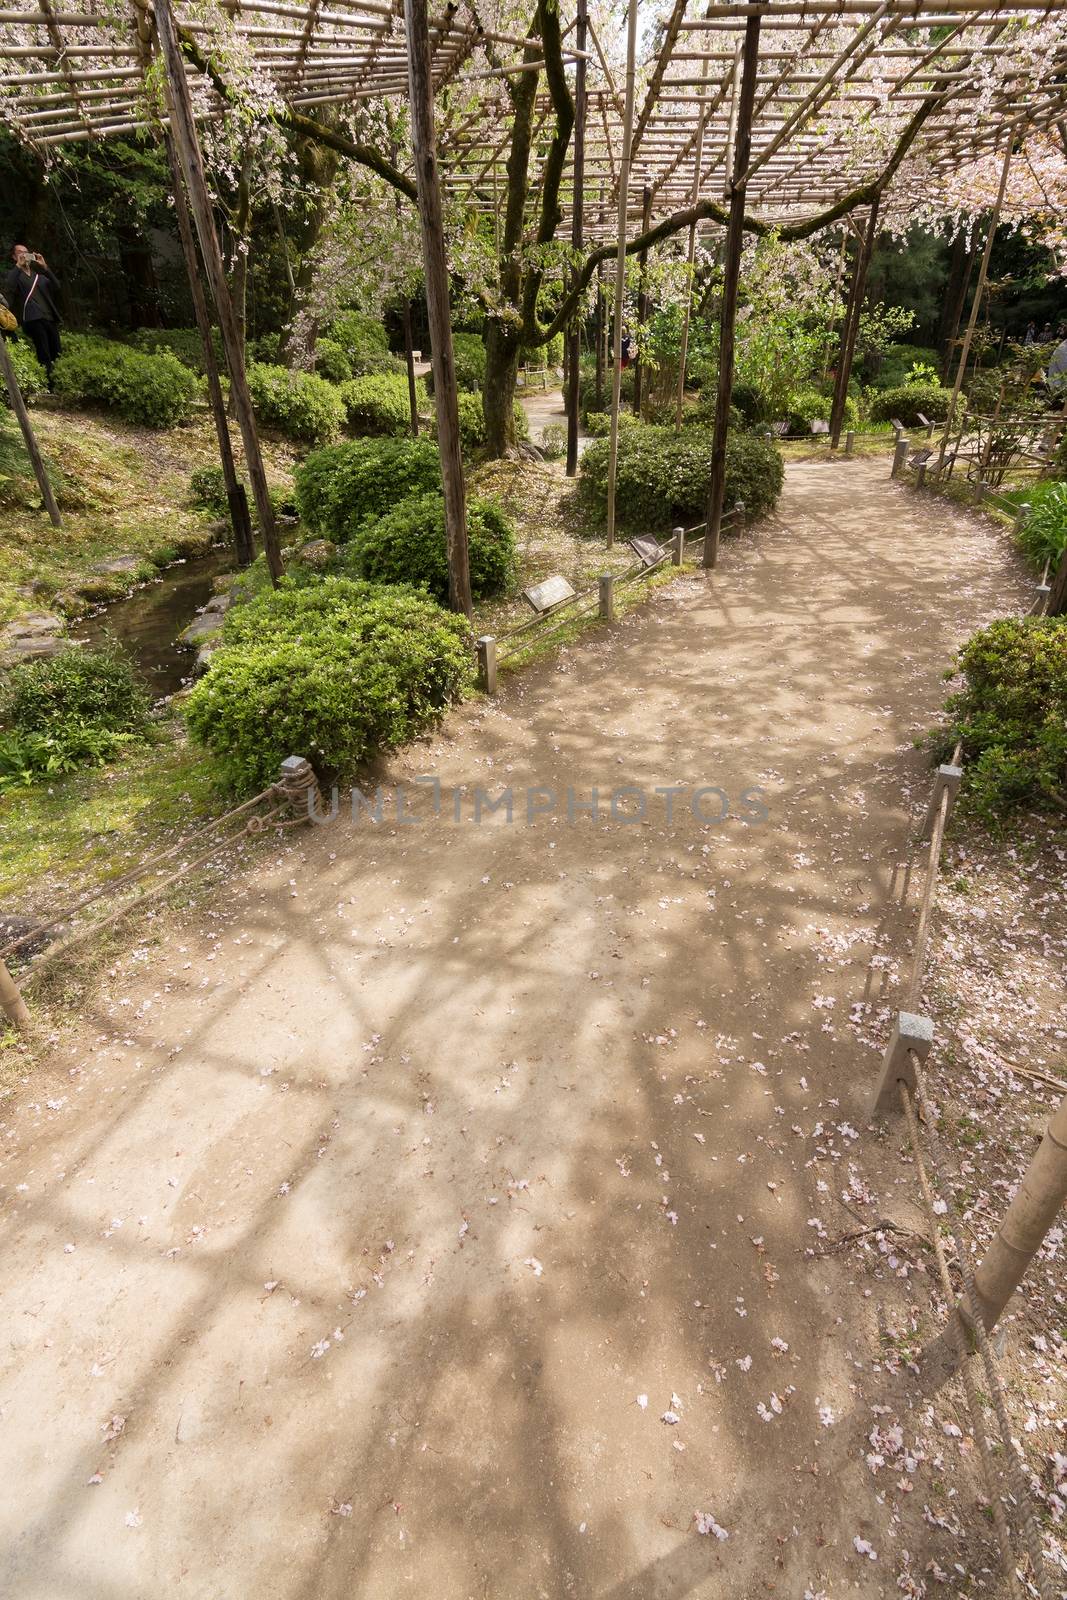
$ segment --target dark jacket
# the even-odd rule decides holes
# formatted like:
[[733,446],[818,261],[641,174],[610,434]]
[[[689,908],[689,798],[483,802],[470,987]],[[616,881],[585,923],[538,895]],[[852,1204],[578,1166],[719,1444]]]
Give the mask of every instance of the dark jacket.
[[57,278],[47,269],[34,262],[26,272],[14,266],[8,274],[4,286],[4,293],[10,306],[16,313],[21,323],[43,318],[56,322],[60,320],[56,302],[59,286]]

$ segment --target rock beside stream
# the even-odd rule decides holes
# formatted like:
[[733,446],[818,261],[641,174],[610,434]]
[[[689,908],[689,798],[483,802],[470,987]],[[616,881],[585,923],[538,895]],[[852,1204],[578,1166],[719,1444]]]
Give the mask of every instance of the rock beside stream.
[[9,667],[24,661],[56,655],[70,643],[62,634],[63,619],[51,612],[31,612],[8,623],[0,631],[0,667]]

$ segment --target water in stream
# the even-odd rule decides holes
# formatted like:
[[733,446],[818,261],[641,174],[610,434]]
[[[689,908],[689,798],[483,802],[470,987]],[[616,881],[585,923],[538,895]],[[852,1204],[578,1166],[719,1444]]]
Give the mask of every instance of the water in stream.
[[177,637],[212,596],[215,576],[231,568],[232,552],[222,547],[203,556],[170,565],[159,580],[139,589],[72,627],[72,636],[93,646],[108,636],[116,638],[129,653],[157,699],[174,694],[191,676],[196,651],[176,644]]

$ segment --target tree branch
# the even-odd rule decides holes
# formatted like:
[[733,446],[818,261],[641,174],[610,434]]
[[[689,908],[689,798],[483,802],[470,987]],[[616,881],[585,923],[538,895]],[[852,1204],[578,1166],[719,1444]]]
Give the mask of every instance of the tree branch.
[[[558,0],[539,0],[537,12],[546,77],[555,115],[555,128],[542,174],[540,219],[536,237],[537,245],[547,244],[553,239],[562,216],[559,193],[574,124],[575,110],[563,63]],[[528,331],[536,337],[537,329],[536,308],[543,275],[541,267],[530,267],[523,290],[522,317],[524,335]]]

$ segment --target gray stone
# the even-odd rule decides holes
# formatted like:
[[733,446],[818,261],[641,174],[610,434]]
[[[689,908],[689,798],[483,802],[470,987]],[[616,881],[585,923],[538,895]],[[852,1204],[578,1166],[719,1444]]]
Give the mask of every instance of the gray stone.
[[0,629],[0,666],[8,667],[23,661],[53,656],[60,652],[69,642],[60,635],[63,624],[62,618],[50,613],[29,613],[13,620]]
[[124,575],[136,573],[144,564],[144,558],[133,554],[116,557],[94,564],[88,569],[91,573],[103,575]]
[[229,593],[220,593],[212,596],[202,609],[204,614],[219,614],[224,613],[229,609],[233,599]]
[[218,633],[223,626],[224,618],[222,613],[215,611],[206,611],[197,615],[178,636],[178,643],[187,646],[199,646],[202,642]]
[[299,559],[303,564],[316,570],[320,570],[330,565],[337,555],[337,546],[331,540],[321,539],[309,542],[302,547],[299,552]]

